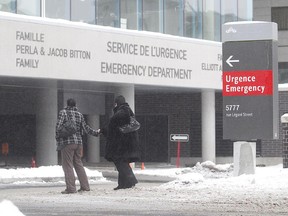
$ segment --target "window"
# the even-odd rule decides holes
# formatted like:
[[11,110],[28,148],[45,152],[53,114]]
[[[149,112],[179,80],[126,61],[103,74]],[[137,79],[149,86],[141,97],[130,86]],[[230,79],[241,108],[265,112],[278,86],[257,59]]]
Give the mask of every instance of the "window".
[[288,83],[288,62],[279,62],[278,68],[279,78],[279,83]]
[[278,24],[278,30],[288,30],[288,7],[272,7],[272,12],[271,10],[272,16],[272,22],[274,22]]
[[202,38],[202,0],[187,0],[186,2],[185,0],[184,13],[185,20],[184,23],[185,23],[184,30],[184,36],[194,38]]
[[238,0],[238,21],[252,21],[253,17],[253,0],[242,0],[240,1]]
[[132,29],[136,30],[137,28],[137,0],[121,0],[121,19],[121,23],[120,27],[123,28]]
[[119,27],[119,1],[117,0],[98,0],[97,3],[97,23],[98,25],[115,27]]
[[35,16],[41,16],[41,5],[40,0],[28,0],[30,1],[24,0],[17,0],[17,14],[21,14]]
[[9,12],[16,13],[16,0],[0,0],[0,11]]
[[220,15],[220,0],[203,0],[203,39],[215,41],[220,41]]
[[72,0],[71,3],[71,21],[78,21],[91,24],[95,24],[95,0]]
[[222,18],[221,23],[223,24],[229,22],[237,21],[237,0],[222,0],[221,3],[221,12]]
[[70,20],[70,0],[60,0],[62,1],[56,0],[48,0],[46,1],[45,2],[45,17],[53,18]]
[[164,10],[165,16],[164,23],[165,25],[164,32],[167,34],[183,36],[183,4],[182,0],[165,0],[164,3]]
[[162,8],[161,0],[146,0],[144,1],[143,2],[143,30],[155,32],[162,32],[162,25],[161,25],[163,22],[163,12]]

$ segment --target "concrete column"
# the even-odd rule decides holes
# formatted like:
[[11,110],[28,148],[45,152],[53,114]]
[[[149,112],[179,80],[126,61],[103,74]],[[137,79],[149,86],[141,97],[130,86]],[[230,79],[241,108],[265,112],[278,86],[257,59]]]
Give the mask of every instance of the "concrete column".
[[116,92],[116,96],[119,95],[123,95],[125,97],[126,101],[129,105],[133,112],[135,112],[135,98],[134,85],[129,85],[131,86],[125,86],[121,87],[123,86],[117,88],[115,94]]
[[215,163],[216,161],[216,135],[215,131],[216,125],[215,120],[216,122],[215,115],[215,92],[212,90],[202,91],[202,161],[211,161]]
[[[99,163],[100,161],[100,142],[99,137],[95,137],[90,135],[88,135],[87,140],[87,158],[88,162],[95,163]],[[89,126],[96,130],[99,129],[100,125],[100,119],[99,115],[89,115],[87,119],[87,122]]]
[[53,165],[57,165],[57,154],[56,147],[55,132],[55,128],[57,120],[58,113],[57,106],[57,89],[47,89],[39,90],[38,95],[37,101],[36,118],[36,166]]

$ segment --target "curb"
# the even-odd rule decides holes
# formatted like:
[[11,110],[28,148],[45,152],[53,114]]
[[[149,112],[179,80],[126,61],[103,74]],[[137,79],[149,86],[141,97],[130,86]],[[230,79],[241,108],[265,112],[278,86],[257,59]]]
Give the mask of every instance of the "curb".
[[[135,173],[136,178],[141,182],[145,182],[166,183],[175,180],[177,179],[175,178],[164,176],[159,176],[147,175],[143,174]],[[111,180],[117,180],[118,178],[118,172],[116,171],[102,171],[102,173],[103,177],[104,177]]]

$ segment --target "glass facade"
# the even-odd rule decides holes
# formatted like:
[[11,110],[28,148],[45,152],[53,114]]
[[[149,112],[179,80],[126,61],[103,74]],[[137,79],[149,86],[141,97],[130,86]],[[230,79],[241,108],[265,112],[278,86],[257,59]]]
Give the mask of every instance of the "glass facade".
[[220,41],[221,35],[220,36],[221,30],[221,25],[220,6],[220,0],[203,0],[203,39],[209,40]]
[[222,0],[221,5],[221,17],[222,15],[221,23],[224,24],[224,23],[237,21],[237,3],[236,1],[226,0]]
[[141,30],[156,32],[163,32],[163,1],[159,0],[143,0],[142,3],[142,14],[143,12],[142,19],[142,29],[138,29]]
[[253,17],[253,0],[240,0],[242,1],[238,1],[238,6],[237,10],[238,14],[237,12],[238,21],[252,21]]
[[95,0],[71,0],[71,21],[77,21],[92,24],[96,24],[96,18],[95,14],[96,12],[95,4]]
[[184,11],[184,35],[185,37],[198,38],[202,38],[203,17],[203,7],[202,0],[187,0],[186,2],[185,0]]
[[138,11],[137,4],[137,0],[122,0],[120,5],[121,9],[120,28],[132,29],[137,30],[138,28],[138,16],[137,18]]
[[183,0],[176,1],[174,0],[165,0],[164,3],[164,33],[167,34],[182,36],[183,36]]
[[28,0],[30,1],[24,0],[17,0],[17,13],[20,14],[35,16],[41,16],[41,0]]
[[0,10],[2,11],[37,16],[68,20],[106,26],[144,31],[160,32],[162,33],[193,38],[203,39],[217,41],[221,41],[221,28],[223,23],[234,21],[252,21],[253,0],[159,0],[60,0],[0,0]]
[[114,27],[119,27],[120,20],[119,13],[120,13],[119,8],[120,8],[119,5],[120,4],[119,0],[97,0],[96,13],[97,25],[109,26]]
[[70,20],[70,0],[60,0],[62,1],[56,0],[48,0],[50,1],[45,1],[45,13],[44,17],[60,19]]
[[0,11],[9,12],[16,13],[16,0],[0,0]]

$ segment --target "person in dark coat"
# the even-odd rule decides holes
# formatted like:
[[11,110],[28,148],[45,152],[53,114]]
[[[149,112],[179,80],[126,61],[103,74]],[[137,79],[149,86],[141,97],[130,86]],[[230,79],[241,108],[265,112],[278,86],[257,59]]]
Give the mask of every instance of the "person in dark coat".
[[120,95],[115,98],[115,106],[113,110],[114,115],[110,118],[107,128],[99,129],[98,132],[104,135],[107,139],[106,146],[105,159],[114,163],[117,169],[118,173],[118,186],[114,190],[130,188],[134,187],[138,182],[131,168],[129,163],[139,161],[139,154],[140,156],[139,147],[139,139],[138,132],[136,131],[124,134],[119,130],[119,126],[122,126],[130,123],[130,116],[134,116],[134,113],[126,102],[124,97]]
[[[81,133],[84,132],[90,135],[98,136],[98,132],[87,125],[82,114],[78,110],[76,106],[76,101],[71,98],[67,100],[67,105],[64,109],[59,112],[59,116],[56,125],[56,132],[57,150],[61,151],[62,165],[65,177],[66,189],[60,193],[64,194],[77,193],[76,189],[74,172],[73,168],[74,168],[78,177],[80,184],[80,188],[77,192],[90,191],[89,183],[81,158],[82,156],[83,146]],[[77,132],[74,134],[65,138],[59,138],[59,129],[68,118],[72,118],[76,122]]]

